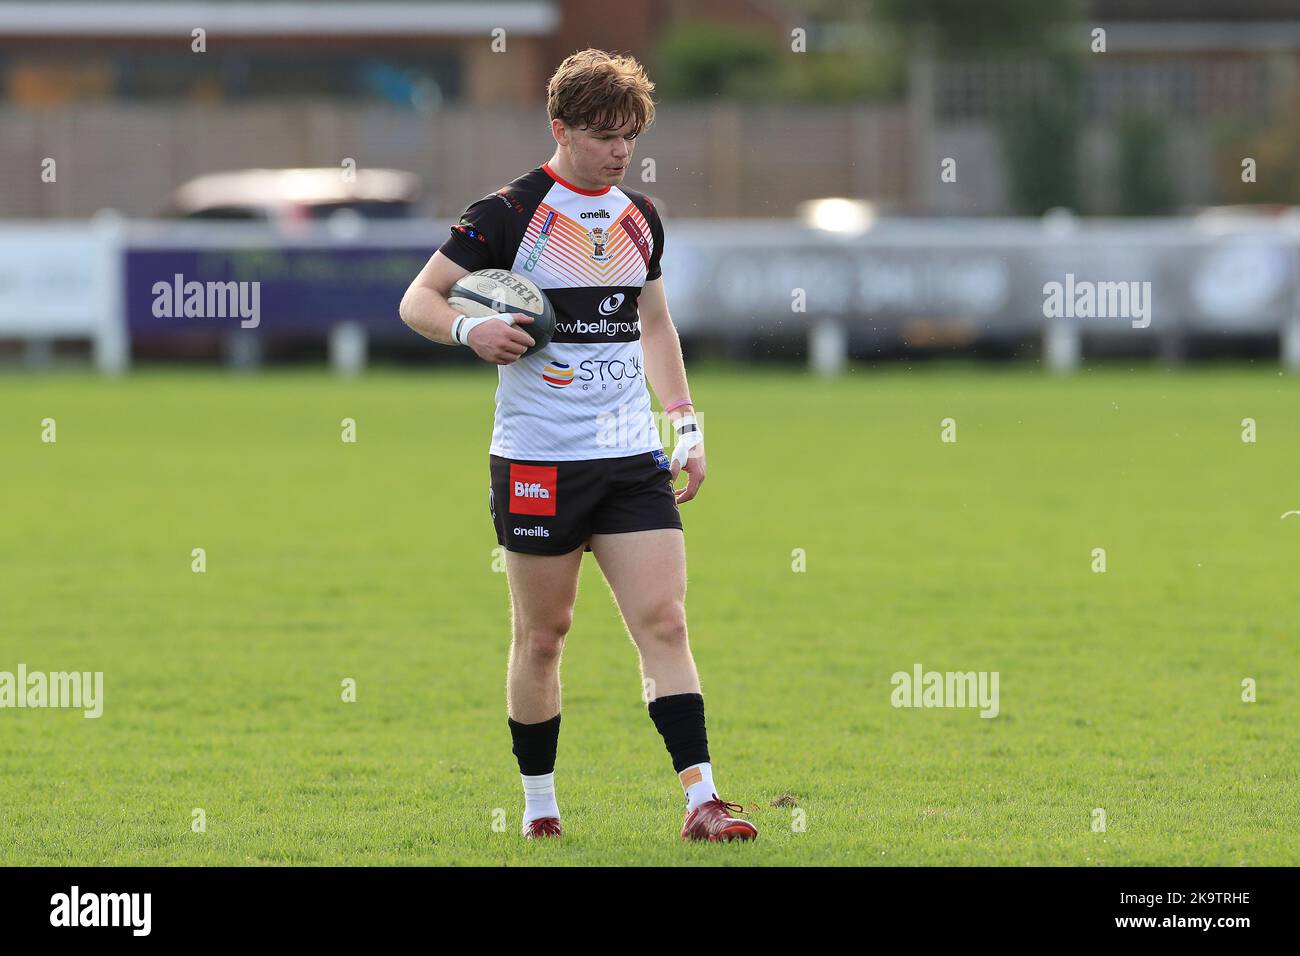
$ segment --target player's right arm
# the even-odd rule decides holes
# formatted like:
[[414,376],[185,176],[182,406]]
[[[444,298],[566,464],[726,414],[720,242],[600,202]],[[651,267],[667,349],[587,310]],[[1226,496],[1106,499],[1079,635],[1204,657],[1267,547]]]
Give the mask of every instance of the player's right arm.
[[406,291],[399,306],[400,317],[410,328],[434,342],[446,345],[456,344],[451,337],[451,323],[460,313],[446,301],[452,286],[469,271],[449,259],[440,252],[435,252]]
[[[504,251],[510,220],[500,196],[491,195],[472,203],[452,230],[450,237],[429,260],[403,296],[398,312],[404,322],[423,336],[440,345],[461,345],[452,334],[460,312],[446,300],[452,288],[461,278],[478,269],[492,268],[507,257]],[[502,316],[503,321],[481,321],[470,329],[467,338],[463,333],[468,324],[461,323],[461,337],[480,359],[499,365],[509,365],[533,345],[533,338]],[[530,316],[513,313],[514,323],[530,323]]]
[[[403,321],[416,332],[437,343],[449,345],[458,344],[452,336],[452,324],[462,314],[446,301],[455,283],[470,272],[438,251],[429,260],[405,293],[399,307],[399,313]],[[483,360],[499,365],[510,364],[519,358],[535,342],[527,333],[505,321],[486,321],[473,328],[468,335],[467,344]],[[513,314],[514,322],[530,323],[532,319],[527,315]]]
[[[461,313],[448,303],[447,299],[455,283],[470,272],[438,251],[434,253],[405,293],[399,307],[399,315],[410,328],[434,342],[447,345],[459,344],[452,338],[452,324]],[[518,359],[535,342],[526,332],[503,321],[487,321],[477,326],[468,335],[468,345],[479,357],[494,364],[509,364]],[[528,315],[513,314],[514,321],[526,323],[533,321]]]

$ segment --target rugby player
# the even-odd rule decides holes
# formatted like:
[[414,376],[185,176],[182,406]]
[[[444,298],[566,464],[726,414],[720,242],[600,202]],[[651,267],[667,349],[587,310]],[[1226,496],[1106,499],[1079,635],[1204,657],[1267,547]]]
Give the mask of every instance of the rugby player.
[[[654,121],[653,85],[636,59],[589,49],[567,57],[547,83],[547,107],[556,148],[550,160],[470,205],[406,292],[399,311],[408,326],[436,343],[463,346],[500,369],[489,461],[489,503],[498,543],[504,546],[512,615],[512,638],[507,673],[507,719],[524,789],[523,836],[548,838],[563,833],[554,780],[561,707],[559,663],[573,613],[583,552],[593,552],[638,651],[650,718],[661,734],[686,796],[683,840],[755,839],[755,825],[732,815],[743,808],[720,799],[713,780],[700,682],[689,644],[685,610],[685,547],[679,506],[697,497],[706,474],[703,438],[689,394],[679,339],[669,313],[661,271],[664,231],[657,209],[643,193],[620,186],[630,166],[636,137]],[[556,312],[556,330],[549,345],[523,358],[534,339],[527,333],[528,315],[466,317],[446,302],[453,284],[467,273],[490,268],[510,269],[544,289]],[[672,457],[663,454],[646,379],[671,419],[677,439]],[[681,470],[688,474],[685,488],[675,488]]]

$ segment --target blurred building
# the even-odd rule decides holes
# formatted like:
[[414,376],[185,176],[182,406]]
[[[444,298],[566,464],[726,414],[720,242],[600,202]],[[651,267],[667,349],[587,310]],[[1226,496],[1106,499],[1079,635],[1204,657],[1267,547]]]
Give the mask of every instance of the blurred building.
[[[213,2],[0,0],[0,164],[34,174],[12,177],[0,196],[0,218],[76,218],[110,206],[132,216],[153,216],[165,207],[170,190],[197,175],[240,168],[357,166],[411,170],[423,178],[427,214],[448,215],[548,156],[553,147],[543,111],[545,80],[565,54],[589,46],[633,53],[662,81],[679,75],[658,64],[659,41],[675,24],[703,19],[752,31],[769,40],[783,66],[790,66],[789,31],[802,21],[783,0],[507,0],[501,3],[466,0],[217,0]],[[790,217],[802,200],[834,195],[869,198],[884,210],[924,214],[997,215],[1063,204],[1087,214],[1158,214],[1223,203],[1300,202],[1300,31],[1295,0],[1091,0],[1086,18],[1066,31],[1076,52],[1085,50],[1092,27],[1106,28],[1107,52],[1077,58],[1078,87],[1062,96],[1058,66],[1043,50],[937,52],[921,43],[893,55],[903,65],[889,93],[859,99],[766,101],[766,74],[744,95],[704,95],[666,100],[637,157],[656,161],[655,179],[635,171],[671,215],[682,217]],[[809,22],[809,37],[843,44],[860,35],[829,22]],[[1026,179],[1036,177],[1072,188],[1025,201]],[[1259,160],[1259,183],[1242,184],[1234,170],[1247,155]],[[947,156],[960,160],[955,182],[941,182],[937,166]],[[1025,108],[1033,95],[1062,109],[1040,118]],[[58,188],[35,175],[49,159],[58,162]],[[877,58],[853,48],[850,61],[866,64]],[[194,31],[201,29],[205,52],[195,52]],[[858,8],[844,0],[840,16]]]
[[[192,3],[157,0],[45,0],[41,3],[0,1],[0,85],[11,104],[42,107],[85,100],[240,102],[267,98],[328,97],[338,102],[377,101],[401,107],[427,108],[455,100],[483,106],[543,95],[546,78],[564,56],[587,45],[648,56],[657,32],[683,12],[725,23],[785,23],[780,7],[764,0],[649,0],[615,4],[604,0],[373,0],[283,0]],[[194,29],[204,30],[206,51],[201,55],[192,50]]]

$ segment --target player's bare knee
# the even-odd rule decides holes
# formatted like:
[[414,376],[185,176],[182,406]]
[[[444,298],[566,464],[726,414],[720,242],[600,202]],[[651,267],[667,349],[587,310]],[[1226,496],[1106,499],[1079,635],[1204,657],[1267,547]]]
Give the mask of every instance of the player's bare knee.
[[571,615],[538,621],[529,621],[516,629],[515,639],[525,654],[533,660],[544,662],[558,660],[563,649],[564,642],[571,624]]
[[667,604],[638,622],[638,626],[633,633],[643,640],[651,641],[662,647],[685,647],[688,643],[688,634],[684,607],[680,604]]

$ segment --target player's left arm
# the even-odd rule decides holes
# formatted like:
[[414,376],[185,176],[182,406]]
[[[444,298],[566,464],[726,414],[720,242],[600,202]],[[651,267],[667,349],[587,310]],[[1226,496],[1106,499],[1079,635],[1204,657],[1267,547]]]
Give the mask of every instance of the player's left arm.
[[[690,397],[679,336],[670,316],[662,277],[646,282],[638,299],[638,309],[646,376],[663,408]],[[694,498],[705,478],[706,466],[703,442],[701,440],[688,450],[684,468],[688,475],[688,482],[685,488],[675,491],[677,502],[681,504]],[[676,434],[686,416],[695,417],[693,404],[685,404],[669,412]],[[680,460],[674,460],[671,467],[674,484],[682,467]]]

